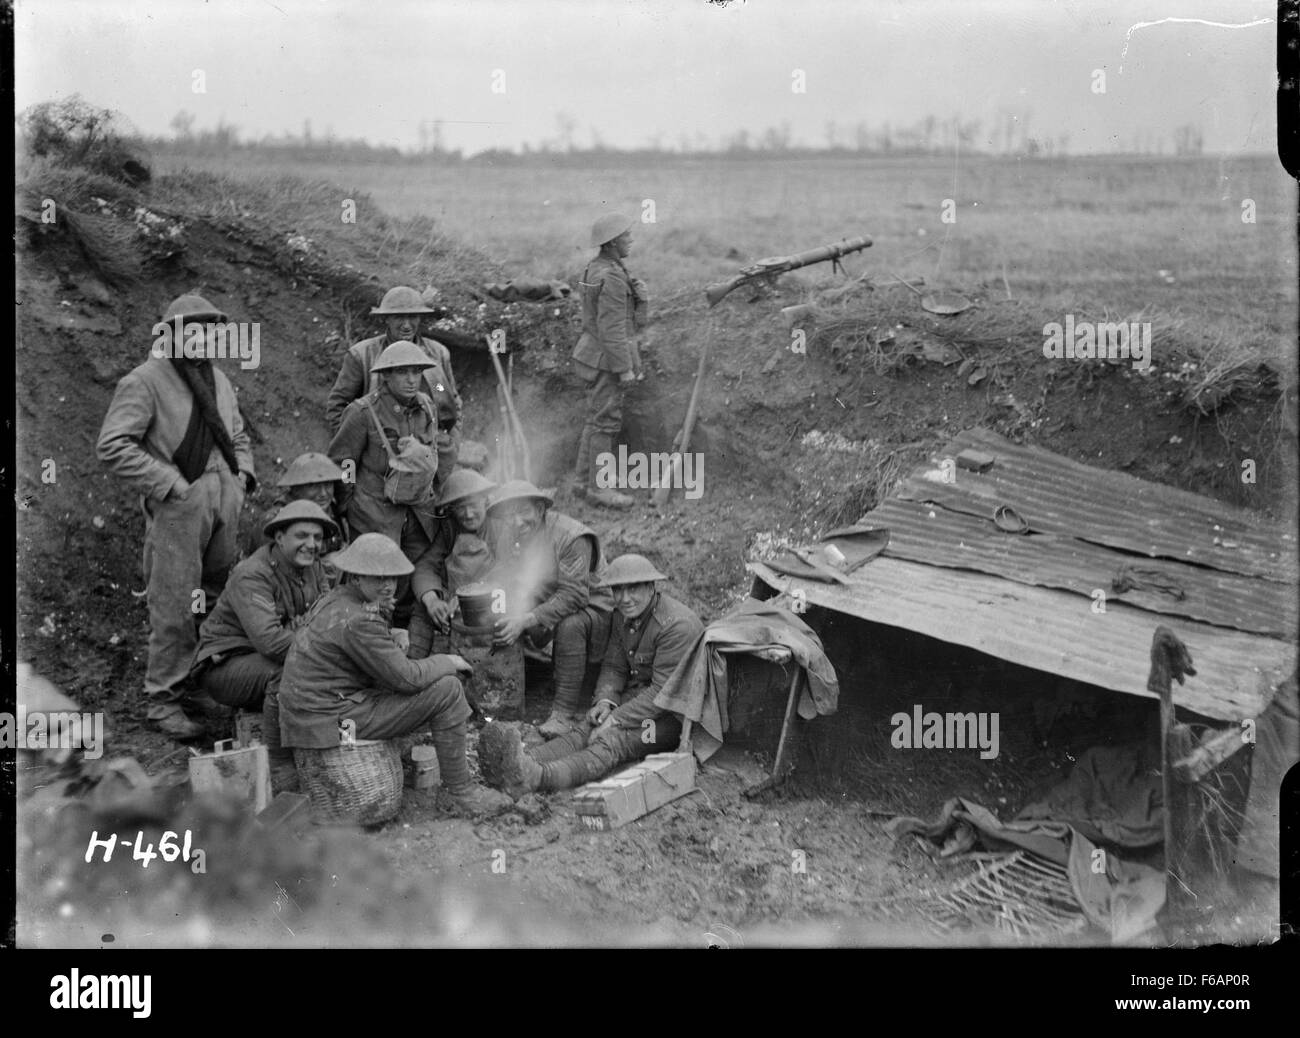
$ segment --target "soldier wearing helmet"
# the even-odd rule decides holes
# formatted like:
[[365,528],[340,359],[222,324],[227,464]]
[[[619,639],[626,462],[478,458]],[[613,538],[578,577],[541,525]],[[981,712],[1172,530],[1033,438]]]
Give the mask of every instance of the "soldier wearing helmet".
[[590,384],[584,426],[580,438],[573,479],[574,489],[596,505],[623,509],[632,505],[632,498],[613,489],[600,487],[595,479],[600,454],[614,451],[614,443],[622,427],[626,387],[640,376],[641,363],[634,337],[645,318],[646,294],[644,283],[630,275],[623,262],[631,250],[633,220],[613,212],[599,218],[592,227],[591,244],[600,250],[587,267],[580,282],[582,309],[582,332],[572,354],[576,370]]
[[[372,365],[373,389],[346,407],[340,426],[326,452],[334,463],[353,472],[355,478],[339,483],[338,501],[352,538],[368,533],[381,533],[399,545],[409,561],[419,558],[432,544],[439,521],[434,509],[437,492],[436,475],[442,465],[437,450],[437,417],[432,400],[420,388],[424,372],[436,366],[423,349],[411,342],[398,342],[386,347]],[[400,581],[398,600],[398,626],[405,626],[412,609],[409,580]],[[421,474],[428,477],[421,486]]]
[[309,608],[330,588],[331,580],[321,559],[325,541],[338,536],[337,524],[321,507],[311,501],[299,500],[285,505],[264,525],[262,547],[234,567],[228,583],[200,631],[199,644],[190,673],[194,683],[222,705],[263,711],[265,740],[277,781],[293,776],[292,759],[280,748],[278,711],[274,692],[292,637]]
[[455,468],[461,437],[462,402],[455,383],[449,349],[437,339],[419,335],[421,318],[438,312],[425,304],[420,293],[412,287],[399,286],[387,291],[379,307],[371,309],[371,314],[384,318],[386,329],[384,334],[353,344],[345,355],[341,369],[327,399],[326,418],[331,430],[336,433],[341,425],[346,408],[353,401],[369,393],[374,388],[371,373],[376,360],[389,345],[401,341],[413,342],[427,354],[430,363],[423,373],[421,389],[434,403],[440,468],[444,478]]
[[456,590],[483,578],[493,566],[493,556],[485,532],[488,495],[497,486],[472,469],[457,469],[444,483],[435,505],[447,517],[435,533],[432,544],[416,561],[411,585],[418,605],[412,614],[410,629],[412,659],[422,658],[433,649],[435,631],[447,633],[456,601]]
[[496,644],[508,645],[526,637],[526,644],[538,649],[552,642],[555,697],[550,715],[539,731],[548,737],[563,734],[581,723],[587,693],[594,685],[608,639],[613,596],[600,580],[604,568],[597,534],[573,518],[550,509],[553,497],[524,480],[513,480],[499,486],[488,501],[489,537],[496,568],[486,579],[504,589],[507,613],[496,625]]
[[582,726],[526,753],[515,728],[491,721],[483,730],[478,751],[485,781],[517,797],[528,791],[568,789],[595,780],[622,764],[677,747],[681,732],[681,718],[654,705],[655,696],[703,632],[703,623],[689,607],[657,590],[664,576],[642,555],[626,554],[610,562],[602,583],[613,591],[617,611],[593,699]]
[[340,722],[353,720],[357,738],[388,740],[424,729],[431,731],[445,790],[457,807],[471,814],[490,814],[510,807],[510,799],[472,782],[466,756],[466,725],[471,713],[459,678],[472,672],[471,665],[458,655],[435,655],[419,660],[407,658],[401,633],[391,628],[397,582],[411,573],[413,566],[395,542],[379,533],[365,533],[332,559],[334,565],[349,576],[348,582],[324,595],[308,613],[287,654],[279,690],[280,727],[283,746],[323,749],[337,746]]
[[336,532],[328,534],[322,549],[322,555],[333,553],[344,546],[345,526],[335,509],[335,499],[344,475],[342,469],[323,453],[309,452],[296,456],[275,484],[282,491],[256,525],[246,531],[241,546],[243,558],[249,558],[264,544],[264,527],[284,506],[294,501],[310,501],[325,511],[336,525]]
[[[215,602],[237,555],[239,515],[247,493],[256,485],[255,470],[249,441],[231,382],[209,359],[154,355],[119,380],[96,443],[99,460],[141,492],[145,523],[144,565],[150,632],[144,687],[148,722],[165,733],[184,740],[201,736],[204,727],[186,716],[186,707],[196,710],[216,706],[187,688],[198,635],[193,609],[196,591],[202,590],[204,602]],[[198,295],[183,295],[172,302],[162,320],[189,329],[195,324],[228,323],[228,316]]]

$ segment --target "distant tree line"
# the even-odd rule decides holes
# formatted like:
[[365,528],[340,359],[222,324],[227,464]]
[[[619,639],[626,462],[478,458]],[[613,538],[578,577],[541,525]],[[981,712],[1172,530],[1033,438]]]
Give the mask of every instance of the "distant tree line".
[[[193,114],[182,110],[170,122],[175,136],[150,140],[150,146],[161,153],[204,154],[255,151],[292,159],[354,159],[367,161],[525,164],[542,155],[553,162],[589,163],[594,160],[615,164],[672,156],[794,157],[819,155],[936,156],[954,153],[1050,158],[1070,154],[1071,134],[1031,130],[1032,114],[1028,109],[1005,109],[989,120],[928,117],[909,123],[826,122],[817,143],[796,141],[788,120],[757,132],[741,128],[713,139],[702,132],[653,133],[637,148],[608,146],[597,127],[591,125],[581,140],[577,120],[564,111],[556,114],[554,135],[510,149],[493,149],[468,156],[446,146],[443,120],[427,119],[418,124],[419,145],[414,150],[374,145],[364,140],[337,138],[329,127],[322,135],[314,133],[308,119],[301,131],[241,140],[238,128],[220,120],[213,129],[195,130]],[[1189,156],[1203,153],[1201,127],[1189,124],[1176,127],[1170,136],[1145,129],[1113,142],[1113,153]]]

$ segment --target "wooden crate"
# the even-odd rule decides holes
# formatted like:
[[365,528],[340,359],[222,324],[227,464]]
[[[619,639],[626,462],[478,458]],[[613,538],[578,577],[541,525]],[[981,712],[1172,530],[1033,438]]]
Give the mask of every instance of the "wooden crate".
[[584,827],[596,830],[614,829],[645,815],[687,794],[695,788],[696,766],[693,753],[662,753],[651,755],[606,779],[580,787],[575,793],[575,808]]

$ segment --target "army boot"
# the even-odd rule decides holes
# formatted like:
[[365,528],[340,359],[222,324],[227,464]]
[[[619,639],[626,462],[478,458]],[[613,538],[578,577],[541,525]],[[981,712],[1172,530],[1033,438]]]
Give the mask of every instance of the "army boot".
[[152,711],[147,721],[153,728],[180,741],[188,741],[198,739],[206,735],[207,730],[205,726],[190,719],[179,705],[172,704]]
[[484,729],[480,737],[479,750],[480,763],[485,781],[515,799],[540,788],[543,767],[527,753],[515,727],[492,721]]
[[585,496],[588,502],[603,507],[615,509],[628,509],[634,504],[633,498],[612,488],[601,487],[598,478],[600,467],[599,459],[602,454],[613,454],[613,435],[593,431],[590,437],[590,446],[589,481]]
[[513,800],[504,794],[475,783],[471,780],[466,754],[466,724],[462,722],[452,727],[433,730],[433,738],[445,794],[455,808],[462,813],[474,817],[495,815],[513,807]]
[[559,711],[553,711],[542,725],[538,726],[537,731],[543,736],[548,739],[559,737],[578,728],[581,720],[581,715],[576,717]]

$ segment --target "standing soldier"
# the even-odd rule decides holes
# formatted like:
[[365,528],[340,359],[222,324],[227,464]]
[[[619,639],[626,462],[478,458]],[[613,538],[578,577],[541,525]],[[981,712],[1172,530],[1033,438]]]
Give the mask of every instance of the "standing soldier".
[[610,563],[603,584],[612,588],[619,616],[614,622],[590,709],[582,726],[526,753],[516,729],[492,721],[483,729],[478,750],[485,781],[516,797],[528,791],[569,789],[600,778],[618,765],[677,748],[681,733],[681,717],[655,706],[655,697],[705,629],[692,609],[658,590],[658,582],[666,578],[642,555],[626,554]]
[[[346,406],[342,422],[327,451],[329,458],[353,476],[339,484],[341,510],[354,540],[365,533],[381,533],[399,545],[412,564],[431,546],[440,521],[435,514],[435,480],[440,463],[435,444],[437,435],[436,414],[431,399],[419,390],[424,371],[435,365],[421,348],[410,342],[398,342],[386,347],[370,369],[374,379],[370,392]],[[398,626],[405,626],[411,614],[410,581],[403,576],[398,593]]]
[[426,355],[430,362],[423,374],[421,390],[433,401],[436,412],[437,444],[439,456],[439,484],[451,473],[456,465],[461,437],[462,404],[453,375],[450,350],[438,340],[419,336],[420,317],[438,312],[425,305],[418,290],[405,286],[398,286],[387,292],[378,308],[372,309],[371,314],[386,318],[385,334],[358,342],[349,348],[327,402],[326,417],[332,432],[339,431],[347,405],[373,390],[371,375],[374,364],[384,350],[393,343],[404,341],[415,343]]
[[[202,736],[204,728],[187,717],[183,706],[200,702],[185,689],[197,642],[195,601],[215,601],[236,556],[239,513],[247,492],[255,485],[255,472],[249,442],[230,380],[207,359],[177,356],[179,343],[164,358],[156,354],[120,379],[99,435],[97,456],[119,476],[140,489],[145,517],[144,570],[151,627],[144,690],[149,703],[147,718],[157,729],[182,740]],[[172,302],[162,320],[172,326],[227,324],[228,316],[197,295],[183,295]]]
[[622,262],[632,248],[632,219],[613,213],[598,218],[592,229],[591,244],[601,250],[586,268],[580,283],[582,303],[582,333],[572,353],[578,374],[590,383],[586,416],[575,466],[574,487],[594,504],[614,508],[629,508],[633,502],[629,496],[597,485],[598,458],[603,452],[613,453],[615,440],[622,427],[625,389],[640,376],[640,357],[633,337],[645,318],[646,300],[644,283],[630,275]]

